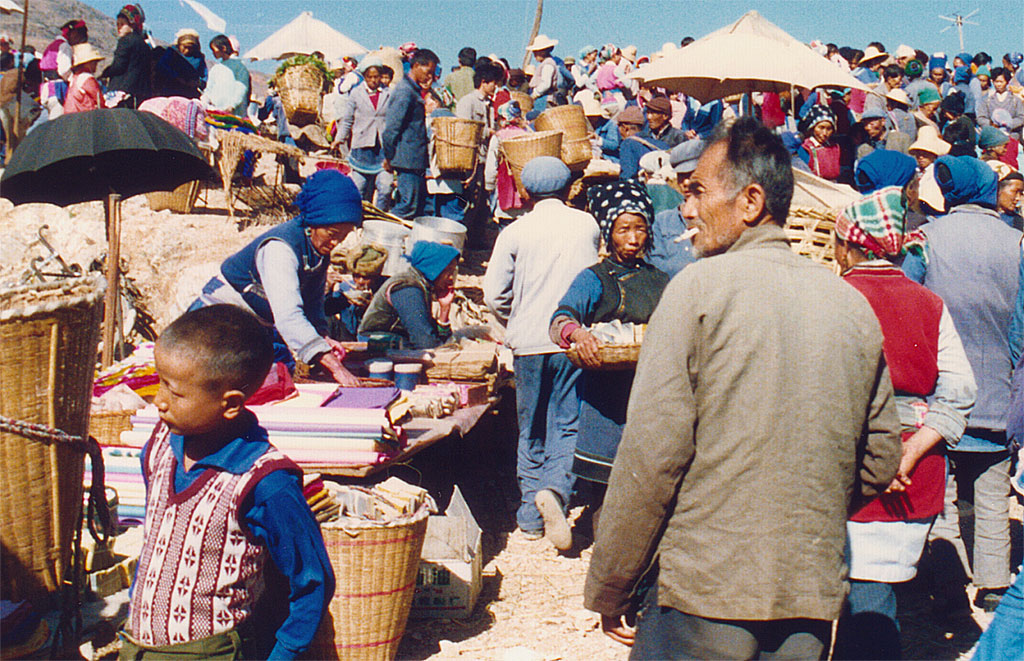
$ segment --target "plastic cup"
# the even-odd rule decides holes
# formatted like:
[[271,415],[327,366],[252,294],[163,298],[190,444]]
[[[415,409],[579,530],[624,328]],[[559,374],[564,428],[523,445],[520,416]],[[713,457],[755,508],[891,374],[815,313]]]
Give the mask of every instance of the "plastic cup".
[[375,360],[368,363],[368,370],[370,378],[376,378],[390,381],[394,380],[394,365],[392,361],[388,360]]
[[395,382],[396,387],[402,390],[411,391],[418,384],[422,370],[422,365],[417,363],[394,364]]

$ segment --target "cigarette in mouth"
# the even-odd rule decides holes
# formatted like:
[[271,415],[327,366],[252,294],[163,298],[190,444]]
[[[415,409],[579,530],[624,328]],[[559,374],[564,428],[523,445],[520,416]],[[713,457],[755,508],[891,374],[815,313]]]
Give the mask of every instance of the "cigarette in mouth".
[[683,241],[691,239],[698,233],[699,229],[694,227],[687,230],[673,240],[675,244]]

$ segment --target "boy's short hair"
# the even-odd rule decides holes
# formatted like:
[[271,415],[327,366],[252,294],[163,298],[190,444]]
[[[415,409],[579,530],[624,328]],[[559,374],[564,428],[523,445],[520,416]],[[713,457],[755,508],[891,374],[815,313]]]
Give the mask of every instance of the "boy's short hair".
[[236,389],[250,395],[261,386],[274,361],[274,350],[267,330],[255,315],[241,307],[229,304],[217,304],[184,313],[168,326],[157,341],[163,351],[175,352],[184,351],[201,367],[205,387],[210,390],[223,389]]
[[410,62],[410,66],[424,65],[429,64],[435,66],[439,63],[439,58],[434,52],[428,49],[418,49]]
[[473,82],[475,88],[479,88],[482,83],[489,82],[501,82],[504,77],[504,72],[498,65],[488,61],[485,62],[481,61],[476,64],[474,71]]
[[230,53],[234,51],[229,38],[226,35],[220,34],[211,39],[209,46],[211,49],[224,50]]

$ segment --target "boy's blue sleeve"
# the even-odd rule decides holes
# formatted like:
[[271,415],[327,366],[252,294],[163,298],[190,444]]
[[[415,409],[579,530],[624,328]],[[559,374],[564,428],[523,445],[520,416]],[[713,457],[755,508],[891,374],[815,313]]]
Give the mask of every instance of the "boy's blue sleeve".
[[910,279],[920,284],[923,284],[927,269],[925,261],[917,254],[913,253],[908,253],[904,259],[902,265],[902,269],[905,275]]
[[1024,245],[1022,245],[1020,263],[1019,261],[1018,289],[1014,309],[1011,318],[1009,333],[1010,352],[1013,365],[1017,365],[1024,350]]
[[302,493],[300,477],[278,469],[265,477],[255,486],[252,506],[243,518],[251,533],[266,546],[273,562],[289,584],[288,615],[276,633],[276,643],[268,659],[293,659],[305,652],[312,641],[334,593],[335,579],[319,527]]

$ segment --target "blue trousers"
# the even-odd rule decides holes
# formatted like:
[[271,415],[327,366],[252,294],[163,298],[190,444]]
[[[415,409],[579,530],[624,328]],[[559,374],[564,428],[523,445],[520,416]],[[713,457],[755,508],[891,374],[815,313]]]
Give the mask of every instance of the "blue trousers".
[[457,195],[453,194],[433,194],[430,198],[429,210],[433,215],[446,218],[460,222],[464,221],[467,203],[464,199]]
[[403,219],[411,219],[423,214],[426,198],[426,180],[423,170],[411,170],[394,168],[397,190],[398,201],[392,208],[391,213]]
[[847,602],[847,609],[839,620],[834,656],[836,660],[851,659],[901,659],[901,648],[897,615],[897,600],[892,584],[874,581],[850,580],[850,591]]
[[1014,582],[1002,597],[996,610],[992,622],[979,641],[973,661],[1000,661],[1006,659],[1021,658],[1015,655],[1024,654],[1024,569],[1022,569]]
[[574,480],[571,470],[578,430],[579,402],[577,387],[580,369],[572,365],[563,353],[518,356],[514,357],[517,415],[519,428],[517,472],[521,493],[521,503],[517,512],[517,524],[525,531],[543,531],[543,521],[533,499],[538,491],[548,489],[559,495],[564,507],[569,501]]

